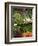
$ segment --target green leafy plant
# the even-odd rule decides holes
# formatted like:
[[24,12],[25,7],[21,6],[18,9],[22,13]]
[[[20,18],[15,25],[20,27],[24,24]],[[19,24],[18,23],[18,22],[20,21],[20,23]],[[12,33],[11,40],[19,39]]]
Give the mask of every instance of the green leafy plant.
[[[14,31],[13,32],[15,32],[15,33],[18,32],[20,34],[24,32],[32,32],[32,23],[26,23],[27,21],[26,18],[28,19],[29,18],[29,19],[32,19],[32,9],[27,10],[28,11],[27,14],[26,13],[24,14],[23,11],[16,9],[13,10],[13,15],[12,15],[13,17],[12,17],[12,20],[13,20],[12,22],[12,28],[14,28]],[[14,24],[13,24],[13,21],[14,21]],[[14,24],[17,24],[14,26]],[[14,20],[13,19],[14,19]],[[13,30],[13,29],[12,30]]]

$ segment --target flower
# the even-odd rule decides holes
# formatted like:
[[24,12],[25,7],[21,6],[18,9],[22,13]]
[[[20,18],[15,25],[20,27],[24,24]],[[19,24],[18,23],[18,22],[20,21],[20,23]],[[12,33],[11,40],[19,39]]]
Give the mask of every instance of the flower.
[[30,18],[26,18],[27,23],[28,22],[31,22],[31,19]]
[[17,24],[14,24],[15,27]]

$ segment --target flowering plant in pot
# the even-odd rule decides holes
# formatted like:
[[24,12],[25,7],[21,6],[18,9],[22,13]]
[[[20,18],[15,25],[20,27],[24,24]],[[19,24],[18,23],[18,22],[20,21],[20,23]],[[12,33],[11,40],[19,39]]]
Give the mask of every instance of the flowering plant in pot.
[[14,15],[12,19],[12,21],[14,17],[14,29],[13,33],[14,31],[14,36],[17,37],[28,37],[32,36],[32,15],[31,17],[32,13],[30,9],[25,11],[26,10],[23,10],[19,9],[21,10],[15,9],[14,10],[13,16]]

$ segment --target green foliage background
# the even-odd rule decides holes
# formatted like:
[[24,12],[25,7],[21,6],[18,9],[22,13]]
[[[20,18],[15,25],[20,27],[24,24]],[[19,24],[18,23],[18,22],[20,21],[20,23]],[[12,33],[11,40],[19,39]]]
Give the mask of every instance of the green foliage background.
[[[12,30],[14,33],[19,32],[19,33],[28,32],[32,32],[32,23],[24,23],[23,19],[27,20],[25,19],[27,18],[28,20],[28,18],[32,19],[32,9],[27,9],[23,11],[24,10],[20,9],[14,8],[13,11],[11,22],[12,22],[11,26]],[[15,27],[14,24],[17,24]]]

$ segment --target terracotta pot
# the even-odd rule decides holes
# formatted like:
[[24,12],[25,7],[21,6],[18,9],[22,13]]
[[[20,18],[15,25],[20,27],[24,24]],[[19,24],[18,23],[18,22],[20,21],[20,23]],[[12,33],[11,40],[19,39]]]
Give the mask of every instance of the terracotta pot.
[[22,37],[32,37],[32,32],[25,32],[27,33],[22,33]]
[[29,32],[29,37],[32,37],[32,32]]

